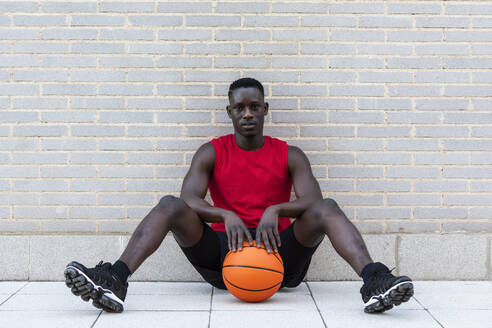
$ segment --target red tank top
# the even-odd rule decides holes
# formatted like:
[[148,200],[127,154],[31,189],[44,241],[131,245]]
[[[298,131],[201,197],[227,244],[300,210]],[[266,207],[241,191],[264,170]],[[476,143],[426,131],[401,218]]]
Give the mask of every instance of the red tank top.
[[[275,204],[289,202],[292,185],[288,170],[288,146],[287,142],[268,136],[264,136],[265,141],[260,149],[252,151],[241,149],[236,143],[234,134],[229,134],[211,140],[215,153],[215,160],[213,173],[209,182],[210,195],[213,201],[213,206],[229,210],[237,214],[245,223],[246,227],[257,227],[265,208]],[[290,218],[278,216],[278,229],[279,233],[291,224]],[[211,229],[218,231],[225,231],[225,226],[223,222],[212,222]]]

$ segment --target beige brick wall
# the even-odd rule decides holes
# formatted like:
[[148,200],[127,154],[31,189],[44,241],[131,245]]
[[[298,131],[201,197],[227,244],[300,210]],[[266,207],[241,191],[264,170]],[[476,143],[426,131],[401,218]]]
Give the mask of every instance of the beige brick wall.
[[129,233],[164,194],[179,196],[181,183],[197,147],[214,137],[234,132],[225,111],[227,87],[235,79],[246,76],[258,78],[264,84],[271,111],[265,123],[265,133],[300,147],[307,154],[325,197],[334,198],[363,233],[403,233],[492,232],[492,3],[488,1],[276,1],[112,2],[0,1],[0,234]]

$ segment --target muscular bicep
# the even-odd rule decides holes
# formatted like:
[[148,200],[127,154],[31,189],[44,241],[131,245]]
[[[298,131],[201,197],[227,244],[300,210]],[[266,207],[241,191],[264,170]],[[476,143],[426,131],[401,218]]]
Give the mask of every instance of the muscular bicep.
[[183,181],[180,198],[186,202],[187,198],[195,196],[204,199],[207,193],[208,185],[211,174],[212,173],[215,159],[215,154],[213,146],[211,143],[205,143],[197,150],[192,159],[192,162],[188,171]]
[[302,150],[295,146],[289,146],[288,155],[288,162],[289,172],[292,179],[295,193],[297,198],[305,196],[311,196],[314,198],[322,198],[322,193],[319,185],[312,173],[310,162]]

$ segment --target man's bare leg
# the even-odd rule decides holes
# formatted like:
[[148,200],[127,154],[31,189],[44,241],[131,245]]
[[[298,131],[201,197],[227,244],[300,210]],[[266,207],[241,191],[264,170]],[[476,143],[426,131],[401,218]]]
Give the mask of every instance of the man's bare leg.
[[295,238],[306,247],[313,247],[321,241],[326,233],[338,254],[347,261],[356,272],[365,281],[360,291],[364,305],[364,311],[368,313],[383,312],[409,300],[414,293],[412,281],[408,276],[393,276],[388,268],[381,262],[374,263],[369,255],[367,248],[359,232],[339,207],[333,199],[323,199],[316,203],[302,214],[296,221],[294,227]]
[[199,217],[182,199],[172,196],[165,196],[160,201],[147,215],[139,224],[132,235],[128,244],[119,259],[127,265],[131,273],[134,273],[147,257],[149,257],[161,244],[167,233],[171,230],[178,244],[183,247],[190,247],[197,243],[201,238],[203,231],[203,225]]
[[[167,234],[171,230],[178,244],[183,247],[189,247],[199,242],[204,230],[203,223],[197,214],[181,199],[173,196],[165,196],[160,201],[138,225],[125,250],[118,261],[114,264],[101,262],[93,268],[87,268],[82,264],[75,261],[70,262],[65,269],[64,274],[66,279],[65,283],[71,290],[74,295],[79,296],[85,301],[93,300],[92,305],[108,312],[122,312],[127,290],[127,281],[128,275],[136,271],[143,261],[153,253],[160,245]],[[124,271],[126,275],[120,275]]]
[[327,235],[336,251],[343,259],[349,263],[356,273],[360,276],[363,268],[369,263],[373,262],[361,235],[357,229],[333,200],[328,198],[319,201],[310,208],[305,211],[296,221],[294,228],[294,233],[297,240],[303,245],[307,247],[314,247]]

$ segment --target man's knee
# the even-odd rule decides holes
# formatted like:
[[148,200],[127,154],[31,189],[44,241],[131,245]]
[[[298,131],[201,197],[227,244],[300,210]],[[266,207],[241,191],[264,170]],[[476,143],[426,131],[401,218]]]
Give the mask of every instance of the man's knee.
[[174,218],[178,216],[178,214],[183,212],[187,205],[186,204],[181,198],[173,196],[174,195],[167,195],[162,197],[156,207],[157,209],[162,211],[170,215],[170,217]]
[[317,201],[309,208],[310,218],[315,225],[324,230],[327,223],[326,221],[338,217],[341,212],[341,210],[337,203],[333,199],[329,198],[325,198]]
[[190,228],[190,225],[194,225],[196,221],[196,223],[202,223],[200,218],[195,211],[189,207],[183,199],[170,195],[166,195],[160,199],[159,204],[156,206],[160,212],[166,213],[165,217],[170,220],[172,225],[171,230],[174,232],[185,230]]
[[326,198],[319,200],[312,206],[313,210],[313,211],[316,215],[316,216],[320,218],[329,216],[336,213],[339,213],[341,210],[336,201],[330,198]]

